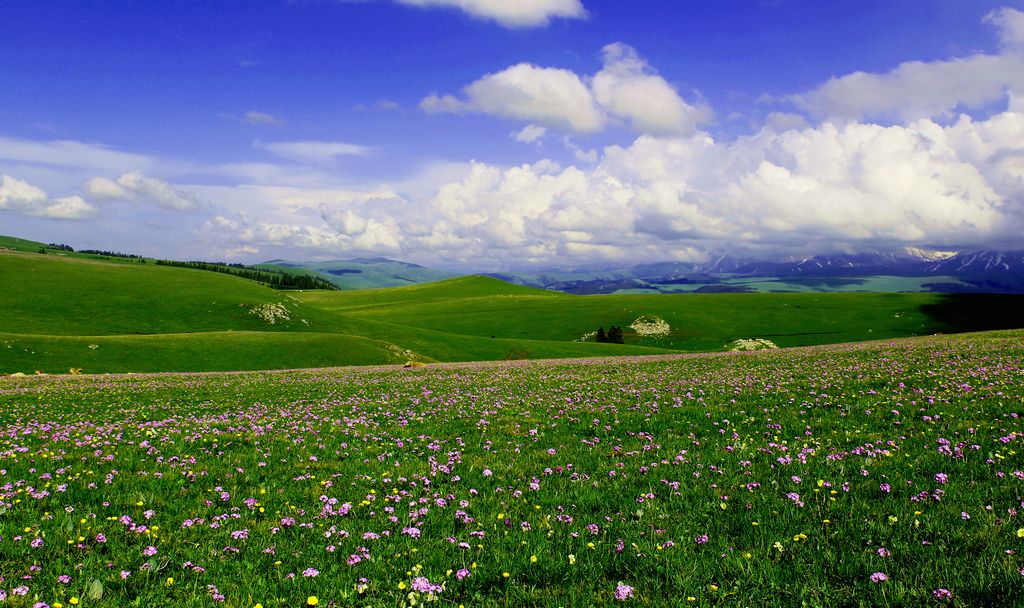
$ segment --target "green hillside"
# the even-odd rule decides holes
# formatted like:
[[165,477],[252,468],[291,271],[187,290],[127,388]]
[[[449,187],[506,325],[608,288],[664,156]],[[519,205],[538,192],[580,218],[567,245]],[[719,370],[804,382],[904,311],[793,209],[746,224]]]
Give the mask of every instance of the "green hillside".
[[[488,360],[512,358],[546,358],[658,353],[664,350],[645,347],[467,336],[340,314],[345,307],[317,306],[316,292],[282,292],[236,277],[199,270],[95,260],[73,255],[62,256],[35,254],[39,244],[29,242],[23,252],[0,251],[0,283],[8,287],[0,298],[7,314],[0,316],[0,373],[63,372],[75,367],[87,372],[138,371],[191,371],[283,368],[402,363],[410,360],[431,361]],[[423,296],[424,301],[438,301],[448,295],[459,297],[536,291],[488,279],[467,282],[457,279],[452,282],[394,291],[390,296],[395,302]],[[372,306],[382,293],[360,292],[354,307]],[[256,313],[269,309],[283,311],[287,316],[275,316],[273,324]]]
[[[22,253],[0,253],[0,284],[4,285],[4,315],[0,315],[0,332],[54,335],[102,335],[168,333],[236,330],[316,330],[322,319],[301,323],[302,316],[271,325],[262,321],[250,311],[261,305],[283,303],[296,311],[299,307],[288,295],[240,278],[205,271],[138,264],[127,264],[68,257]],[[315,318],[319,311],[309,311]]]
[[[469,297],[419,302],[394,296],[385,306],[349,309],[349,315],[404,325],[471,335],[566,341],[578,339],[601,326],[619,325],[624,329],[627,342],[683,350],[717,350],[727,342],[741,338],[768,337],[782,347],[910,336],[963,330],[938,318],[931,310],[942,306],[951,296],[940,294],[856,294],[740,294],[575,296],[551,297],[525,294],[511,297]],[[660,319],[669,325],[664,336],[642,336],[628,326],[643,317]],[[299,295],[325,308],[347,300],[334,293]]]
[[[37,254],[39,243],[6,239],[0,254],[0,281],[5,314],[0,316],[0,373],[65,372],[74,367],[87,372],[243,370],[391,363],[603,356],[722,350],[728,342],[741,338],[766,338],[783,347],[1023,326],[1016,311],[1024,309],[1023,296],[962,296],[933,294],[714,294],[578,296],[514,285],[488,277],[468,276],[399,288],[353,291],[280,291],[234,276],[191,269],[69,255]],[[625,345],[593,343],[594,330],[619,325],[625,330]]]

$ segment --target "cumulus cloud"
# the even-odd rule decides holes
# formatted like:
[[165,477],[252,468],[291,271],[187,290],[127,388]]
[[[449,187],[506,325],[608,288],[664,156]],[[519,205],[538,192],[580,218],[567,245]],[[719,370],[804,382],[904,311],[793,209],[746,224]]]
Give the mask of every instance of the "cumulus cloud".
[[287,247],[337,255],[376,252],[431,263],[481,270],[537,265],[677,259],[694,261],[715,252],[771,255],[807,255],[840,251],[895,250],[908,246],[949,250],[1013,246],[1024,229],[1024,113],[1005,112],[980,121],[965,115],[946,125],[925,118],[906,125],[886,126],[856,122],[823,123],[814,127],[789,116],[778,116],[757,133],[721,142],[702,132],[676,137],[641,135],[628,146],[609,146],[600,151],[577,151],[591,162],[564,166],[549,159],[507,168],[475,161],[427,195],[403,196],[388,186],[361,191],[342,191],[260,188],[258,196],[289,212],[277,218],[256,220],[237,212],[212,223],[231,247]]
[[96,214],[97,209],[79,196],[70,196],[51,199],[43,190],[31,184],[7,175],[1,175],[0,180],[0,210],[6,210],[29,216],[57,219],[77,220],[90,218]]
[[420,108],[429,113],[447,112],[456,113],[475,112],[528,121],[553,128],[578,132],[596,132],[604,127],[605,119],[591,92],[582,79],[570,70],[542,67],[521,63],[496,73],[487,75],[464,88],[465,101],[449,95],[442,96],[432,95],[421,101]]
[[683,134],[692,132],[697,125],[707,122],[711,117],[711,110],[705,106],[693,106],[684,101],[670,84],[655,73],[633,48],[623,43],[613,43],[603,48],[604,68],[593,77],[591,86],[596,99],[600,106],[610,113],[628,120],[634,131],[655,134]]
[[116,179],[101,177],[90,178],[82,186],[83,191],[91,198],[98,201],[115,200],[154,204],[161,208],[177,211],[192,211],[202,207],[201,203],[194,193],[176,189],[166,181],[148,177],[139,172],[124,173]]
[[538,27],[547,25],[552,18],[579,19],[587,17],[587,12],[579,0],[518,0],[514,1],[504,0],[397,0],[403,4],[422,7],[447,7],[458,8],[475,17],[492,20],[510,28]]
[[[893,250],[908,246],[954,249],[987,247],[1016,242],[1024,226],[1024,157],[1018,145],[1024,135],[1024,114],[1007,112],[981,121],[965,116],[948,126],[925,119],[901,127],[841,122],[787,129],[775,125],[730,142],[719,142],[704,133],[674,138],[641,136],[628,147],[606,147],[596,165],[588,169],[545,161],[507,168],[475,162],[461,179],[442,186],[429,201],[402,202],[390,217],[400,218],[395,242],[404,254],[477,268],[606,260],[698,259],[713,251],[804,255],[842,251]],[[357,211],[339,217],[335,227],[358,232],[364,225]]]
[[788,97],[796,106],[820,119],[858,120],[881,119],[907,122],[919,119],[955,116],[956,111],[977,109],[1024,94],[1024,13],[1007,7],[989,14],[984,20],[998,29],[1003,49],[999,54],[976,54],[966,57],[933,62],[911,61],[903,63],[887,73],[856,72],[829,80],[815,89]]
[[306,141],[293,141],[291,142],[256,142],[252,145],[256,148],[268,151],[280,157],[301,163],[322,164],[328,164],[333,162],[340,156],[366,155],[371,150],[364,146],[342,142]]
[[711,111],[706,105],[689,105],[630,45],[615,43],[603,48],[603,68],[596,74],[585,78],[567,69],[540,67],[525,63],[518,64],[496,73],[487,75],[463,88],[463,97],[432,94],[421,101],[420,108],[427,113],[462,113],[475,112],[521,120],[564,131],[587,133],[601,131],[614,119],[622,119],[636,132],[667,135],[687,134],[711,118]]

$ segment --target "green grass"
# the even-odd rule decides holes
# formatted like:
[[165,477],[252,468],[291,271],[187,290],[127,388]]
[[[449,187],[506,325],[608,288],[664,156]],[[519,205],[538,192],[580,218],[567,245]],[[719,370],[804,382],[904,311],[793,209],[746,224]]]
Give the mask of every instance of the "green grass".
[[[1024,330],[744,354],[633,361],[618,359],[534,364],[496,363],[402,369],[0,378],[0,589],[5,607],[24,608],[40,603],[95,607],[144,606],[297,608],[316,598],[317,606],[474,606],[484,608],[516,606],[818,606],[1021,606],[1024,600]],[[278,332],[257,340],[291,338]]]
[[[712,294],[577,296],[509,284],[492,278],[471,276],[400,288],[342,292],[280,292],[237,277],[198,270],[26,252],[0,251],[0,284],[5,285],[0,332],[14,347],[0,350],[0,373],[63,372],[76,367],[88,372],[272,369],[418,361],[500,360],[668,353],[682,351],[717,351],[738,338],[766,338],[783,347],[878,339],[1020,326],[1024,296],[957,296],[941,294]],[[629,326],[640,317],[658,318],[670,325],[667,335],[651,337],[637,334]],[[625,345],[594,344],[588,334],[615,324],[625,330]],[[286,314],[271,324],[252,312],[278,304]],[[101,348],[82,350],[92,343]]]
[[59,258],[49,255],[0,253],[0,284],[4,285],[3,297],[5,314],[0,317],[0,332],[59,335],[102,335],[201,332],[205,331],[302,329],[308,327],[297,320],[283,325],[268,326],[249,312],[253,306],[284,301],[289,294],[274,291],[247,280],[205,271],[136,264],[125,264],[77,258]]
[[72,368],[93,372],[128,370],[135,372],[160,372],[252,370],[394,363],[403,363],[409,359],[383,343],[361,336],[327,333],[286,333],[243,331],[225,332],[174,333],[137,336],[47,336],[0,333],[0,357],[8,368],[27,373],[42,371],[67,373]]
[[[366,297],[373,303],[362,305],[348,294],[306,292],[296,297],[320,308],[345,311],[349,316],[426,329],[438,329],[464,335],[566,341],[574,340],[600,327],[623,326],[627,343],[688,351],[719,350],[727,343],[740,338],[767,338],[783,347],[856,341],[1014,326],[1013,305],[1024,304],[1023,297],[984,298],[938,294],[743,294],[571,296],[531,289],[491,296],[479,295],[480,289],[467,290],[465,283],[472,281],[479,287],[486,285],[485,279],[468,279],[449,297],[441,297],[443,283],[417,288],[380,290]],[[627,327],[642,316],[655,316],[667,322],[672,329],[665,337],[643,337]],[[977,317],[961,315],[953,322],[943,316],[950,302],[966,303]],[[436,297],[416,299],[413,290],[429,288]]]

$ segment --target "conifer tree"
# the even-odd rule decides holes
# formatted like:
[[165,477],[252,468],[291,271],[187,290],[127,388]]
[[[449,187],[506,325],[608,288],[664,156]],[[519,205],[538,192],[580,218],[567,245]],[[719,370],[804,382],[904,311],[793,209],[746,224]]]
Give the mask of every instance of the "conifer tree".
[[621,327],[617,326],[611,326],[608,332],[607,337],[607,342],[611,343],[620,344],[624,344],[623,337],[623,333]]

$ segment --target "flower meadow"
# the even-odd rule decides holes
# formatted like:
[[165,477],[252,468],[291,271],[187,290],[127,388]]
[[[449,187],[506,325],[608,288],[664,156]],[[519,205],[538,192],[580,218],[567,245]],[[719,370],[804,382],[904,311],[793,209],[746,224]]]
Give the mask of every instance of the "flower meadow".
[[1024,332],[1004,332],[879,343],[689,357],[247,373],[0,378],[0,606],[202,606],[260,607],[339,606],[959,606],[1024,605]]

